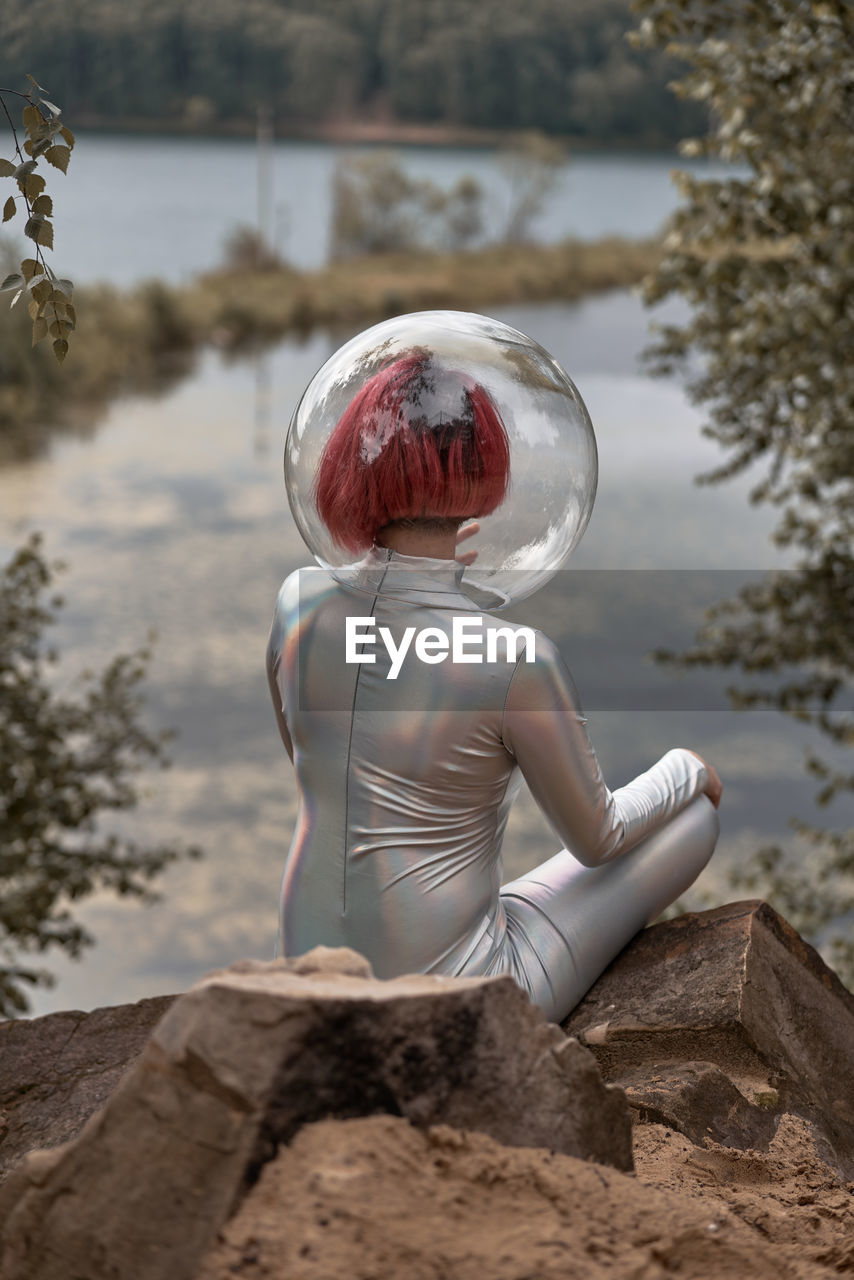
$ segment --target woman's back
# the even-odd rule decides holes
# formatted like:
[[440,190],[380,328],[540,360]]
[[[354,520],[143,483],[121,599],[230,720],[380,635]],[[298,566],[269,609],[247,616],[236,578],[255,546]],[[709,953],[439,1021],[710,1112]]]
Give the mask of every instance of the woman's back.
[[270,657],[292,743],[300,796],[300,813],[283,883],[282,928],[285,949],[300,952],[320,941],[349,945],[370,957],[378,974],[487,967],[500,940],[498,890],[501,878],[500,849],[508,811],[521,781],[516,761],[502,740],[503,714],[514,669],[527,658],[524,629],[481,613],[459,588],[462,565],[375,549],[356,591],[345,588],[324,569],[301,570],[285,582],[277,606]]
[[409,972],[480,973],[511,972],[523,984],[532,982],[520,961],[519,910],[508,926],[505,909],[519,884],[501,893],[501,848],[507,817],[522,777],[571,854],[569,870],[601,866],[660,829],[704,789],[706,767],[693,753],[675,747],[636,779],[612,793],[604,781],[571,677],[548,637],[480,612],[459,587],[463,568],[454,561],[406,555],[375,546],[344,586],[327,569],[300,570],[286,581],[279,595],[268,652],[268,670],[299,784],[299,817],[283,878],[280,945],[284,954],[299,954],[317,944],[352,946],[370,959],[379,977]]

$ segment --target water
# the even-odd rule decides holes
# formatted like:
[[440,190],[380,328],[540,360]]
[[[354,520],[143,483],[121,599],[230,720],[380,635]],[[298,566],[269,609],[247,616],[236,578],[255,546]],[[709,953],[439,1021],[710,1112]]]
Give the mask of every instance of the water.
[[[209,268],[221,258],[224,240],[237,225],[255,225],[257,217],[257,164],[255,143],[249,140],[125,137],[80,134],[67,175],[48,170],[48,190],[54,198],[56,233],[54,263],[59,273],[80,284],[106,278],[124,286],[155,275],[177,283]],[[571,158],[534,229],[539,238],[549,242],[570,235],[590,239],[609,234],[639,237],[654,234],[677,204],[677,194],[668,174],[676,166],[710,175],[724,170],[666,154],[580,154]],[[280,251],[302,269],[320,266],[327,258],[330,210],[330,182],[337,155],[364,152],[366,148],[335,148],[323,144],[277,141],[272,148],[272,238]],[[494,235],[506,222],[510,190],[494,150],[428,148],[402,148],[398,153],[408,172],[448,188],[466,173],[476,177],[487,194],[489,231]]]
[[[68,674],[140,644],[153,626],[158,635],[148,686],[147,719],[179,730],[172,770],[149,778],[146,802],[122,827],[142,842],[182,838],[204,846],[205,860],[176,866],[162,879],[163,903],[148,910],[104,895],[88,901],[78,914],[99,940],[79,964],[45,956],[60,978],[56,989],[34,995],[35,1013],[70,1007],[89,1008],[184,988],[202,973],[246,955],[267,958],[273,953],[279,883],[295,814],[294,781],[275,728],[262,660],[277,585],[307,558],[287,510],[281,477],[281,451],[288,417],[310,376],[347,334],[316,333],[304,342],[288,340],[260,360],[231,364],[208,352],[193,377],[163,398],[118,400],[91,440],[58,439],[48,457],[0,470],[0,543],[5,554],[35,527],[44,530],[48,553],[69,561],[61,586],[68,602],[55,636]],[[712,488],[693,486],[692,476],[720,461],[715,446],[700,434],[701,419],[676,381],[650,381],[637,368],[648,319],[634,296],[620,292],[581,303],[507,307],[495,314],[547,346],[574,376],[592,414],[600,450],[600,486],[594,515],[574,561],[580,570],[767,568],[784,562],[768,540],[774,514],[746,502],[752,476]],[[75,156],[73,199],[56,219],[78,280],[110,271],[123,280],[155,270],[177,275],[209,263],[218,235],[250,196],[253,157],[247,144],[99,139]],[[785,838],[788,814],[810,815],[811,790],[802,768],[803,731],[776,716],[713,710],[629,711],[585,706],[608,784],[618,787],[675,744],[691,746],[717,764],[726,784],[720,848],[700,887],[727,897],[723,868],[767,840]],[[557,840],[527,796],[510,818],[504,871],[509,879],[556,851]],[[638,160],[621,195],[612,161],[588,157],[588,175],[601,164],[598,196],[586,206],[619,221],[643,206],[637,190],[664,161]],[[101,163],[101,181],[123,190],[125,232],[80,222],[83,190]],[[321,260],[323,247],[308,188],[293,223],[301,260]],[[315,175],[332,161],[323,149],[280,143],[276,161]],[[418,152],[412,164],[467,167],[469,154]],[[583,701],[594,677],[574,670]],[[192,192],[197,208],[187,221],[179,211]],[[571,182],[581,183],[580,159]]]

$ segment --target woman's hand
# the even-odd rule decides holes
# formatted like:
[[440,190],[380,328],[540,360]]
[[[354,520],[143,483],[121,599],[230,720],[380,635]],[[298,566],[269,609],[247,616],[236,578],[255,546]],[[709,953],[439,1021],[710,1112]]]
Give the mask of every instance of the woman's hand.
[[[456,540],[457,544],[475,535],[479,532],[480,528],[479,522],[475,521],[462,527],[461,527],[457,534]],[[477,550],[472,549],[455,557],[456,561],[467,566],[472,564],[476,558],[478,554]]]
[[722,793],[722,783],[720,778],[715,769],[696,752],[691,749],[685,748],[687,750],[703,763],[709,776],[704,792],[710,799],[716,809],[719,807]]

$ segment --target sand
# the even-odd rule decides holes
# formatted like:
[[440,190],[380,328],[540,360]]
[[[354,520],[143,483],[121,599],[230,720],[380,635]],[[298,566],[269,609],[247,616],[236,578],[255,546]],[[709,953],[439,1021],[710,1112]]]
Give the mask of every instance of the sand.
[[661,1125],[637,1125],[634,1130],[636,1173],[630,1174],[541,1149],[503,1147],[484,1135],[439,1126],[423,1132],[397,1117],[377,1116],[349,1121],[324,1121],[306,1127],[270,1162],[204,1262],[198,1280],[268,1277],[272,1280],[518,1280],[648,1280],[676,1276],[683,1280],[817,1280],[854,1274],[854,1186],[822,1161],[805,1122],[785,1115],[767,1152],[740,1152],[709,1142],[701,1148]]

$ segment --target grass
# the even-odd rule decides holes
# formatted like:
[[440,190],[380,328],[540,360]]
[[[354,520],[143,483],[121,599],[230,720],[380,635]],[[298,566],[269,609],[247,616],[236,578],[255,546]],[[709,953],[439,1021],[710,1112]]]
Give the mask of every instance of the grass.
[[209,338],[228,348],[273,340],[290,331],[306,332],[317,326],[370,323],[397,314],[426,309],[478,310],[520,301],[573,300],[610,289],[634,285],[655,267],[660,255],[660,242],[611,238],[596,242],[567,241],[555,246],[493,246],[469,252],[373,255],[336,263],[314,272],[300,273],[286,268],[247,274],[224,270],[207,274],[185,290],[181,299],[196,317],[201,316]]

